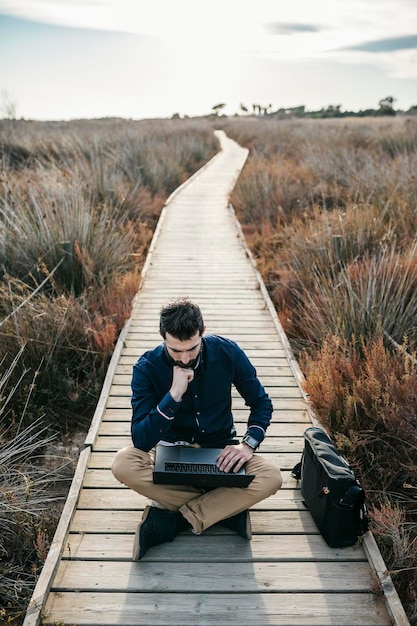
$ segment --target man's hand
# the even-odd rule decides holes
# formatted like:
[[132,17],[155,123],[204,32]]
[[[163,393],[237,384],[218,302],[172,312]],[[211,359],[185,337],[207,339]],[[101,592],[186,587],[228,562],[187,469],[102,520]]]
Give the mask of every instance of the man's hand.
[[253,450],[247,445],[243,443],[235,445],[227,445],[222,451],[217,460],[217,464],[220,470],[227,472],[233,471],[238,472],[246,462],[252,458],[253,454]]
[[173,379],[171,388],[170,393],[173,398],[176,402],[180,402],[182,398],[188,387],[188,384],[193,380],[194,376],[194,370],[180,367],[181,366],[173,366]]

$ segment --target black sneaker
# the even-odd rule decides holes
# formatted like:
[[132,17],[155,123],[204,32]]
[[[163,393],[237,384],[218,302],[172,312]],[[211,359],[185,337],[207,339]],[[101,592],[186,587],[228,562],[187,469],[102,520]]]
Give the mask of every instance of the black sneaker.
[[250,541],[252,537],[249,509],[235,515],[220,521],[219,524],[235,532],[244,539]]
[[173,541],[177,535],[183,530],[190,527],[188,523],[180,513],[167,510],[151,506],[147,506],[144,511],[141,522],[138,526],[136,532],[133,546],[132,559],[135,561],[141,560],[149,548],[165,542]]

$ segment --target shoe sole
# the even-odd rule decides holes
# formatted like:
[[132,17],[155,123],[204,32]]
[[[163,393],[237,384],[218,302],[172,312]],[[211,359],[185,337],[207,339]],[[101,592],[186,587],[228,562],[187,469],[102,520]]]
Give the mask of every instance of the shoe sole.
[[249,510],[247,511],[246,528],[246,535],[245,539],[249,541],[253,538],[252,537],[251,523]]
[[140,554],[140,530],[142,525],[146,520],[152,507],[147,506],[144,511],[142,519],[137,528],[134,539],[132,553],[132,561],[139,561],[141,557]]
[[227,518],[224,520],[219,522],[220,525],[223,525],[230,530],[236,533],[237,535],[245,540],[250,541],[252,538],[251,522],[249,509],[246,512],[244,527],[239,529],[232,525],[233,526],[227,525]]

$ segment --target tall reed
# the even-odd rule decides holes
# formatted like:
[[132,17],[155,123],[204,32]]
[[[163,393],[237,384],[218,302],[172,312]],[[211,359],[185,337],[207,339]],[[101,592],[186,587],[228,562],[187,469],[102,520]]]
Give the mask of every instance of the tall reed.
[[[19,384],[13,384],[15,370],[19,367],[23,358],[23,347],[9,365],[3,359],[0,380],[0,608],[0,618],[4,618],[5,623],[13,623],[20,616],[33,591],[39,571],[46,557],[48,542],[54,531],[55,520],[61,509],[61,503],[64,498],[73,468],[70,459],[54,456],[54,461],[45,465],[45,454],[55,439],[39,419],[26,428],[22,427],[22,416],[13,415],[12,400],[14,395],[19,390]],[[24,400],[23,409],[28,407],[30,400],[30,393]]]
[[130,312],[131,302],[140,282],[140,270],[158,216],[168,194],[215,153],[217,143],[209,123],[187,120],[152,122],[132,122],[119,120],[61,123],[12,122],[4,120],[0,125],[0,149],[2,169],[2,184],[0,188],[0,308],[1,358],[9,359],[25,344],[25,382],[38,371],[32,405],[35,417],[47,411],[49,420],[69,425],[74,418],[82,423],[91,412],[119,331]]
[[224,126],[227,133],[251,149],[249,160],[234,190],[231,198],[275,304],[280,319],[301,362],[312,407],[356,469],[367,490],[374,532],[399,591],[411,623],[417,623],[417,570],[415,488],[417,477],[417,411],[416,397],[417,381],[415,367],[417,340],[417,180],[415,175],[417,162],[417,118],[299,121],[228,120]]
[[[218,145],[210,125],[204,121],[189,120],[140,122],[113,120],[44,123],[3,120],[0,126],[0,530],[0,621],[20,623],[53,535],[74,465],[72,455],[65,453],[67,439],[83,438],[96,405],[108,363],[120,330],[130,314],[132,301],[140,283],[141,269],[157,219],[168,195],[216,152]],[[61,452],[51,453],[52,445]]]

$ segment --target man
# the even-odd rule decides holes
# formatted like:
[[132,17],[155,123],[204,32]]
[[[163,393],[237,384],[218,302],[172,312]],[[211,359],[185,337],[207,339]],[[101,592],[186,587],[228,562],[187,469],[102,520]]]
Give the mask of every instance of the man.
[[[247,540],[251,539],[249,507],[273,494],[281,487],[282,481],[277,465],[253,453],[264,438],[273,410],[271,402],[256,374],[255,369],[245,354],[235,342],[222,337],[211,335],[203,336],[205,328],[200,308],[188,299],[179,299],[162,308],[160,318],[160,333],[164,341],[154,349],[147,352],[134,364],[132,382],[132,404],[133,412],[131,430],[133,445],[120,450],[115,456],[112,466],[113,473],[120,482],[153,501],[153,505],[146,507],[135,536],[133,551],[133,560],[140,560],[150,547],[172,540],[183,530],[189,529],[197,535],[216,523],[221,523]],[[210,490],[188,486],[153,484],[153,475],[155,447],[158,443],[223,448],[216,464],[223,471],[238,471],[246,463],[246,471],[256,476],[247,488],[222,487]],[[231,390],[233,384],[250,408],[247,431],[241,443],[237,442],[231,407]]]

